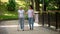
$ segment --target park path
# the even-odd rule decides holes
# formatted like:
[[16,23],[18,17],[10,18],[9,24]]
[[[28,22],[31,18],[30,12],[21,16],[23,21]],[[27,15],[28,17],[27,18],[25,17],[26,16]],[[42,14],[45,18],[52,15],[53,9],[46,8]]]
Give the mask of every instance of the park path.
[[42,26],[37,23],[34,24],[34,30],[29,30],[28,23],[26,19],[25,22],[25,31],[19,30],[18,32],[19,27],[18,26],[18,20],[10,20],[6,21],[1,21],[0,24],[0,34],[60,34],[59,32],[51,30],[52,29],[46,29],[48,28],[40,27]]

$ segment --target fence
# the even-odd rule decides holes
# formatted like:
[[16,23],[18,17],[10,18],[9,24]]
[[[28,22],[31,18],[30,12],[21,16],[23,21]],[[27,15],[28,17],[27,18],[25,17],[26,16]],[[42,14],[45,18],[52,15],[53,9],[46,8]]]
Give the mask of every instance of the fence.
[[39,18],[39,24],[42,24],[44,27],[46,23],[48,26],[48,27],[53,26],[57,29],[59,29],[60,27],[60,12],[58,11],[59,12],[55,11],[48,11],[48,13],[44,12],[42,12],[42,14],[37,13],[40,14],[37,16],[39,16],[38,20]]

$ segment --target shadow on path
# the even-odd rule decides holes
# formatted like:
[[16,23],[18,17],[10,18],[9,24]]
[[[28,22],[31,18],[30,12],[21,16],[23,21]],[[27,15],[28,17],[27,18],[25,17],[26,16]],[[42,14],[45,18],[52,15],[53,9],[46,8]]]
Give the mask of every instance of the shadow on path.
[[0,27],[0,34],[8,34],[8,33],[6,28]]

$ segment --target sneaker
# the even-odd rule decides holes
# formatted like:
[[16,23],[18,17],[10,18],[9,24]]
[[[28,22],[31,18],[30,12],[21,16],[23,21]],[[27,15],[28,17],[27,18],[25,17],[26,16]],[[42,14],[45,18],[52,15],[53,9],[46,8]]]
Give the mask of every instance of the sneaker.
[[24,31],[24,29],[20,29],[23,31]]
[[30,29],[31,31],[31,28]]
[[22,31],[24,31],[23,29]]

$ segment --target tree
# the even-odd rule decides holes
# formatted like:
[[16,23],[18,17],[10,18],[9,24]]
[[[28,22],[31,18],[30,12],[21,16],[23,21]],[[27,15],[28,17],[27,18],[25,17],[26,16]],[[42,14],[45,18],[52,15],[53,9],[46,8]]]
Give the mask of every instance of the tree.
[[34,4],[33,0],[31,0],[31,4],[32,3],[31,5],[33,6],[34,9]]
[[57,5],[59,11],[60,9],[60,0],[55,0],[55,4]]
[[40,11],[40,5],[39,7],[40,1],[41,0],[35,0],[35,5],[36,11]]
[[49,1],[48,6],[49,4],[48,9],[51,10],[60,10],[60,0],[49,0],[48,3]]
[[10,11],[14,11],[16,6],[15,0],[9,0],[9,3],[7,5],[8,10]]

